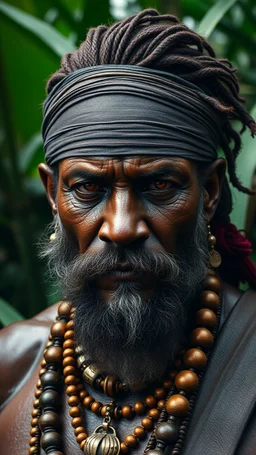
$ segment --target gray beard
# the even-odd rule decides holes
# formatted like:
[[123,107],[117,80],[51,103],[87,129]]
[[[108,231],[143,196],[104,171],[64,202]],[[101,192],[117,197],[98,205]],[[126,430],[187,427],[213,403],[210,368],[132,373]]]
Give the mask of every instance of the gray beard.
[[[58,217],[54,221],[54,227],[57,223],[57,235],[55,240],[42,242],[40,249],[40,256],[48,259],[48,267],[51,277],[58,282],[61,292],[75,306],[75,335],[76,343],[82,346],[86,359],[99,367],[102,373],[114,375],[132,388],[157,380],[162,376],[167,367],[171,364],[189,326],[196,297],[200,291],[207,268],[208,247],[206,224],[201,206],[196,224],[192,229],[188,239],[184,239],[175,256],[167,253],[155,253],[144,248],[117,248],[107,245],[101,253],[96,255],[78,254],[77,248],[68,237]],[[156,276],[158,285],[154,296],[147,301],[143,300],[141,291],[135,282],[119,282],[108,303],[102,300],[94,284],[95,278],[114,269],[120,258],[129,264],[135,272]]]

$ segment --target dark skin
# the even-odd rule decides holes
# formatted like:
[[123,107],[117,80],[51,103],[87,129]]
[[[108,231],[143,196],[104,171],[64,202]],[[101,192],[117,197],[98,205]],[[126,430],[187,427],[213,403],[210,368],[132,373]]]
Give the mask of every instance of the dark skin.
[[[178,245],[190,234],[191,228],[195,223],[199,206],[201,188],[199,184],[196,163],[182,158],[137,156],[139,157],[107,158],[69,158],[60,162],[57,195],[52,170],[45,164],[39,164],[39,170],[53,213],[58,214],[67,233],[76,243],[80,253],[93,254],[100,251],[109,243],[123,248],[130,246],[143,245],[143,247],[152,251],[165,251],[169,253],[175,253]],[[219,158],[206,171],[204,194],[204,210],[208,221],[212,219],[220,197],[221,185],[225,172],[225,161]],[[106,301],[114,288],[116,280],[138,279],[145,299],[150,298],[156,286],[153,277],[149,281],[148,277],[134,277],[132,273],[125,269],[99,279],[96,284],[101,294]]]

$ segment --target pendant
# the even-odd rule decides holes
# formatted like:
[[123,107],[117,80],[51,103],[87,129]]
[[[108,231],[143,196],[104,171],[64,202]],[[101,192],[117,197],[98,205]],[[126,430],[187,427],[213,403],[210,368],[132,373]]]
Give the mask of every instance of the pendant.
[[221,264],[222,261],[221,256],[217,251],[213,249],[213,250],[210,251],[209,256],[209,265],[214,268],[218,268]]
[[114,428],[108,425],[107,428],[104,428],[104,425],[99,425],[94,431],[86,440],[84,447],[84,451],[85,455],[119,455],[120,451],[120,442],[116,435],[116,432]]

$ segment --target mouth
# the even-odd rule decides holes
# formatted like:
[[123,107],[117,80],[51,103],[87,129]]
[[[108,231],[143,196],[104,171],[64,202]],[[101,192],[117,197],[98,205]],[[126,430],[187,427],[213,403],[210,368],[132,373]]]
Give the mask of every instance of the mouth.
[[133,269],[130,265],[126,264],[118,264],[117,266],[105,275],[107,277],[114,280],[115,281],[123,281],[121,280],[128,281],[134,281],[139,279],[140,275],[136,272]]

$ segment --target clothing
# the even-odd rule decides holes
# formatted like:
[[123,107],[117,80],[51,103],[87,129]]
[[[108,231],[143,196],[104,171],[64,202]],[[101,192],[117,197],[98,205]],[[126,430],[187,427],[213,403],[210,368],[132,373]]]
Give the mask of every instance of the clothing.
[[[180,455],[256,455],[256,385],[255,381],[256,369],[256,292],[252,291],[245,292],[231,311],[228,307],[228,295],[232,291],[228,288],[224,291],[222,323],[227,313],[229,313],[219,333],[207,371],[200,387],[200,391],[185,441],[185,446]],[[57,308],[46,310],[44,317],[40,316],[35,320],[16,324],[2,331],[1,344],[9,348],[10,358],[4,349],[2,353],[2,369],[0,373],[0,384],[3,377],[6,381],[9,377],[4,375],[4,363],[10,369],[9,378],[16,374],[14,366],[21,369],[23,365],[26,372],[30,371],[21,387],[17,383],[12,385],[14,394],[0,415],[0,453],[4,455],[27,455],[33,395],[38,376],[39,364],[52,320],[47,322],[49,311],[51,320]],[[63,433],[64,449],[64,455],[78,455],[82,453],[74,439],[65,395],[63,397],[63,425],[65,429]],[[13,366],[11,359],[13,350],[17,350],[17,356]],[[26,347],[21,358],[22,341]],[[236,291],[234,297],[235,301],[239,298],[240,294]],[[132,453],[137,455],[141,455],[143,449]],[[29,356],[29,360],[26,366],[26,360]]]

